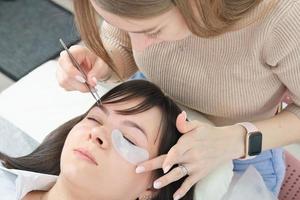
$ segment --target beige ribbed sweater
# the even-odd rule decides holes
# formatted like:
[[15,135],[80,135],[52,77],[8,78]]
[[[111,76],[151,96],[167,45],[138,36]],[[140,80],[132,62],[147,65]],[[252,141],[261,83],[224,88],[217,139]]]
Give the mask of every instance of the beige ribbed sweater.
[[[105,46],[112,52],[119,51],[123,58],[122,72],[128,77],[138,69],[144,73],[148,79],[160,86],[165,92],[179,102],[202,113],[217,125],[223,125],[243,121],[261,120],[272,117],[275,113],[280,100],[286,88],[290,91],[294,104],[289,105],[286,109],[300,117],[300,0],[280,0],[273,9],[260,21],[239,29],[214,38],[203,38],[193,35],[179,41],[163,42],[149,46],[142,52],[131,51],[130,37],[124,32],[106,23],[102,25],[101,37]],[[247,18],[255,18],[266,3],[263,3],[249,14]]]

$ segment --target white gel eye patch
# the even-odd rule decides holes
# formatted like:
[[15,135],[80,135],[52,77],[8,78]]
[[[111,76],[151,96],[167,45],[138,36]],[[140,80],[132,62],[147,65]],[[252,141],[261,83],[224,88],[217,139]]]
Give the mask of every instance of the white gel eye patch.
[[142,148],[136,146],[127,141],[123,136],[122,132],[120,130],[116,129],[115,128],[112,132],[112,143],[117,152],[126,160],[131,163],[136,165],[137,164],[141,162],[145,161],[149,159],[149,155],[148,151]]

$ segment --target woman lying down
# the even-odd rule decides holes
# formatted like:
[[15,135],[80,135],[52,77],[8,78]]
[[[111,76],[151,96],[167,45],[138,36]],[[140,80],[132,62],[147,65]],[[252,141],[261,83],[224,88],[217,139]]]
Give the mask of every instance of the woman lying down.
[[[135,172],[136,164],[165,153],[175,144],[181,135],[176,128],[176,118],[181,112],[180,108],[157,87],[149,82],[137,80],[123,83],[111,90],[102,97],[103,107],[94,106],[85,114],[67,122],[49,134],[41,144],[31,153],[23,157],[13,158],[0,153],[0,158],[3,166],[0,171],[0,193],[1,199],[10,200],[20,199],[25,200],[55,200],[59,199],[68,200],[114,200],[157,199],[166,200],[173,199],[173,195],[182,183],[185,177],[159,190],[155,190],[152,186],[155,179],[163,175],[163,170],[141,174]],[[183,199],[189,200],[193,199],[193,188],[187,194]],[[35,182],[34,187],[31,182]]]

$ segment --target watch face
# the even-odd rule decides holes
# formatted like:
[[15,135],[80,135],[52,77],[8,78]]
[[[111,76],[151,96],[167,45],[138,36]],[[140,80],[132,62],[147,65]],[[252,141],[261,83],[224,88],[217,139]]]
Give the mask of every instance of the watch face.
[[262,145],[262,133],[260,132],[254,132],[250,134],[249,139],[249,145],[248,154],[249,156],[253,156],[257,155],[261,153]]

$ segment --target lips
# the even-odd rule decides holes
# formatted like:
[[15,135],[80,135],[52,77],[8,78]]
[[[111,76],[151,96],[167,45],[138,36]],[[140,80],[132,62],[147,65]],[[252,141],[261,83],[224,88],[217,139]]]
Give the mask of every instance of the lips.
[[83,159],[89,162],[95,164],[93,165],[98,165],[98,162],[97,164],[96,160],[88,150],[81,148],[77,148],[79,149],[74,149],[74,153],[76,154]]

